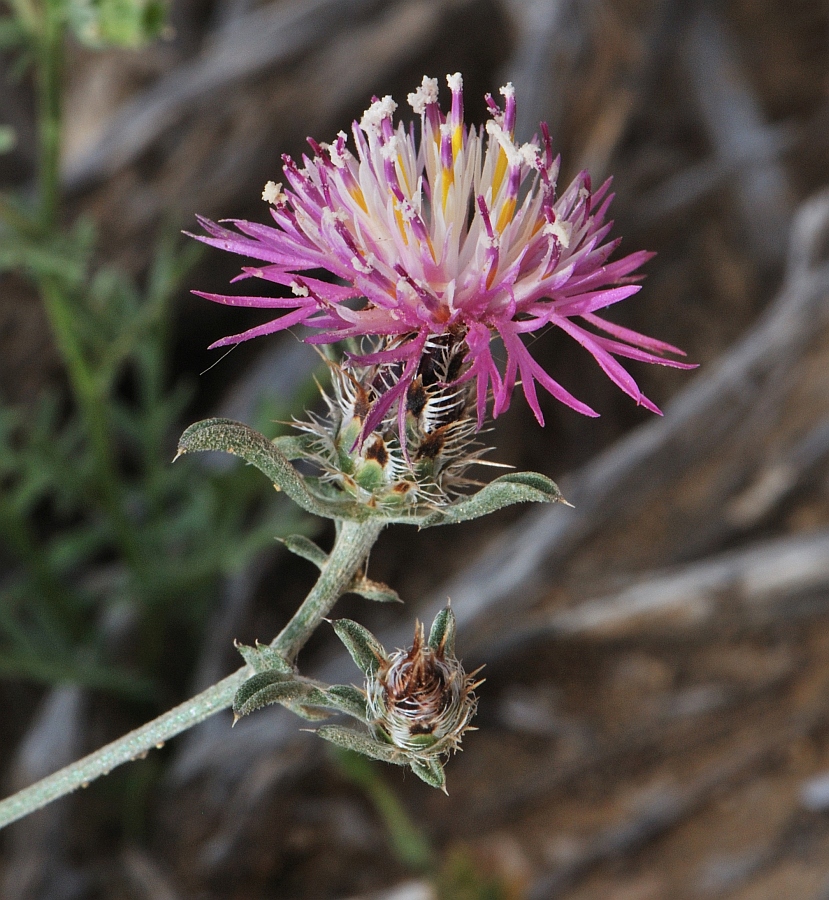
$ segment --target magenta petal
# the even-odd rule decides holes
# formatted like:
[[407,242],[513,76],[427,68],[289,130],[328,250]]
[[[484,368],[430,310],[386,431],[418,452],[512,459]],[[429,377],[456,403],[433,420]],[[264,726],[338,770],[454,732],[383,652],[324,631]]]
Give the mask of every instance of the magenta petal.
[[190,292],[197,296],[225,305],[243,307],[270,308],[292,308],[309,305],[309,301],[304,298],[294,297],[268,297],[221,295],[195,290]]
[[657,353],[670,353],[682,356],[686,355],[684,351],[671,345],[610,322],[589,313],[580,313],[581,317],[596,327],[617,338],[630,344],[651,350]]
[[532,383],[533,379],[537,381],[554,397],[582,414],[593,417],[597,417],[598,413],[572,395],[557,382],[535,361],[518,336],[510,331],[501,331],[502,336],[510,357],[515,358],[520,369],[524,392],[535,414],[537,419],[543,420]]
[[[491,390],[494,416],[507,409],[519,379],[536,419],[543,421],[537,390],[539,384],[562,403],[591,417],[595,412],[568,392],[536,363],[522,338],[552,322],[581,344],[620,389],[656,413],[619,358],[689,368],[672,358],[682,353],[668,344],[602,320],[596,313],[637,293],[641,267],[653,255],[641,250],[613,260],[620,241],[611,237],[610,179],[594,190],[586,170],[562,189],[546,126],[525,148],[513,144],[514,95],[508,90],[505,111],[496,110],[497,134],[463,124],[453,138],[441,131],[443,124],[461,125],[461,89],[453,87],[452,112],[442,113],[426,80],[415,97],[422,124],[420,143],[413,128],[395,125],[391,99],[375,100],[363,119],[353,124],[353,140],[339,137],[329,146],[309,139],[311,151],[295,161],[283,156],[285,191],[268,186],[264,196],[271,201],[269,224],[240,220],[218,223],[199,217],[204,232],[195,239],[250,259],[240,278],[255,277],[293,291],[289,297],[229,296],[198,291],[199,295],[219,304],[285,311],[271,321],[215,343],[220,347],[302,324],[314,331],[305,340],[321,344],[366,337],[367,354],[350,356],[353,365],[389,368],[372,376],[378,396],[363,426],[372,427],[395,415],[405,445],[405,390],[417,371],[426,340],[439,336],[466,344],[465,367],[457,383],[474,382],[478,426],[483,423]],[[505,151],[510,162],[508,176],[501,186],[495,185],[496,159]],[[499,333],[507,351],[504,365],[493,357],[491,341]],[[505,198],[520,199],[518,207],[504,207]],[[506,211],[510,221],[495,226]],[[453,184],[444,197],[443,184]]]
[[623,391],[639,403],[643,398],[641,391],[633,378],[621,364],[588,333],[570,321],[559,317],[553,317],[552,322],[572,337],[587,350],[594,358],[608,377]]
[[655,355],[639,348],[593,334],[593,339],[611,353],[646,363],[666,366],[686,370],[696,369],[699,364],[688,363]]
[[301,323],[309,316],[310,312],[309,308],[302,308],[265,324],[257,326],[239,334],[223,338],[210,345],[208,350],[239,343],[256,337],[265,335],[289,328],[294,325]]

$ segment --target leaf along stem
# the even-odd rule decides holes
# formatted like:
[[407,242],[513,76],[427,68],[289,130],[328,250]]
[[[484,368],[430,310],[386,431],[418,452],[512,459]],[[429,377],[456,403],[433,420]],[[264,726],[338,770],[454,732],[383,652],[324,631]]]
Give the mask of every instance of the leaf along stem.
[[[234,696],[240,685],[254,672],[250,666],[244,666],[234,673],[152,721],[0,802],[0,829],[107,773],[117,766],[142,757],[151,749],[232,705]],[[383,526],[382,522],[371,520],[363,523],[349,522],[339,523],[336,541],[315,585],[293,617],[270,645],[292,662],[323,618],[328,615],[339,597],[346,591],[371,550]]]

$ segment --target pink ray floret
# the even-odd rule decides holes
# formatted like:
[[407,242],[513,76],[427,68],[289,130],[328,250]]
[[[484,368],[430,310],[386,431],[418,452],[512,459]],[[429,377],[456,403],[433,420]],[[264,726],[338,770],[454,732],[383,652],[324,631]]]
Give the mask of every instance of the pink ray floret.
[[[519,146],[514,139],[515,99],[511,84],[502,88],[503,109],[488,95],[491,118],[481,129],[464,124],[461,75],[447,76],[452,101],[447,114],[439,109],[437,80],[428,78],[407,99],[421,121],[419,143],[413,126],[393,123],[396,105],[390,96],[376,99],[352,129],[353,151],[342,131],[331,145],[309,141],[314,154],[299,163],[284,157],[285,188],[269,181],[262,196],[270,203],[274,226],[232,220],[234,230],[201,218],[203,242],[263,263],[244,268],[240,278],[257,278],[291,289],[288,297],[200,295],[224,304],[290,310],[267,323],[215,342],[216,348],[302,324],[316,330],[306,341],[328,344],[348,338],[381,337],[386,351],[353,358],[355,363],[387,361],[399,364],[399,379],[378,402],[371,419],[375,423],[388,412],[417,373],[417,363],[429,338],[448,333],[466,344],[466,363],[459,380],[476,380],[478,426],[482,425],[490,395],[495,417],[506,409],[518,381],[539,423],[544,424],[535,385],[582,414],[598,415],[551,377],[531,356],[523,336],[543,328],[558,327],[585,348],[617,386],[644,407],[659,413],[616,357],[691,369],[669,355],[685,355],[677,348],[605,320],[596,313],[638,292],[634,272],[653,255],[643,250],[609,262],[619,240],[606,241],[612,222],[606,221],[609,181],[594,191],[585,171],[557,195],[558,159],[553,156],[548,129],[542,123],[541,138]],[[496,363],[493,339],[502,343],[506,362]],[[336,284],[319,278],[320,269],[337,278]]]

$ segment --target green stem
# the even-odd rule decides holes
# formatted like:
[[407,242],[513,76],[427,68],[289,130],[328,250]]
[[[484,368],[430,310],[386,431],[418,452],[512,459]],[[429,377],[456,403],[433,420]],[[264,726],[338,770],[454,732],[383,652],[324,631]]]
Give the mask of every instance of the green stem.
[[322,569],[318,580],[306,599],[282,631],[272,643],[272,647],[281,653],[288,661],[293,662],[296,656],[324,618],[329,614],[339,596],[344,592],[377,539],[383,527],[383,522],[373,518],[361,523],[348,521],[340,523],[335,547]]
[[39,28],[37,35],[37,58],[36,75],[38,98],[39,152],[40,157],[38,171],[41,226],[45,232],[53,231],[57,224],[60,195],[61,111],[61,97],[63,62],[63,28],[60,5],[50,0],[41,0]]
[[[249,667],[243,667],[231,675],[161,716],[93,753],[0,802],[0,828],[89,783],[119,765],[142,757],[150,750],[220,711],[230,707],[237,689],[251,674]],[[322,569],[317,582],[297,612],[271,645],[292,660],[349,585],[366,559],[382,528],[382,524],[370,519],[363,523],[344,522],[339,529],[335,545]]]
[[141,552],[125,510],[106,414],[106,403],[75,335],[72,310],[60,285],[50,278],[41,278],[40,285],[47,313],[72,386],[72,390],[85,424],[96,465],[95,470],[99,485],[101,505],[109,519],[121,550],[132,572],[140,581],[145,582],[146,560]]
[[[39,279],[39,286],[52,329],[71,381],[73,392],[83,416],[95,459],[103,507],[109,518],[123,554],[135,576],[142,582],[147,582],[145,563],[126,514],[105,411],[106,405],[76,336],[73,318],[76,314],[65,286],[52,277],[44,276]],[[41,0],[36,38],[37,46],[36,80],[38,97],[39,143],[39,163],[38,172],[41,228],[44,236],[57,233],[60,204],[61,106],[64,28],[62,6],[54,0]]]

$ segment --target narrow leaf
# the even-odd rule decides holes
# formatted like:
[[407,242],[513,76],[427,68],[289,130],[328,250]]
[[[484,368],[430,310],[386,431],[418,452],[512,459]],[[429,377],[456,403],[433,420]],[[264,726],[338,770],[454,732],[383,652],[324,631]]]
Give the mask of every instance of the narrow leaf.
[[327,693],[335,703],[337,709],[365,723],[368,717],[367,715],[366,698],[364,693],[356,687],[349,685],[333,685],[327,689]]
[[335,632],[345,646],[357,666],[367,675],[373,674],[377,669],[381,661],[386,659],[385,650],[379,642],[366,628],[349,619],[339,619],[332,622]]
[[413,772],[422,780],[431,786],[442,790],[446,793],[445,773],[441,764],[438,759],[433,759],[426,761],[414,760],[410,759],[409,764]]
[[257,642],[256,646],[252,647],[235,642],[235,646],[246,662],[258,673],[273,671],[288,676],[293,675],[293,668],[284,657],[271,647]]
[[453,524],[475,519],[516,503],[535,502],[565,502],[556,484],[551,480],[540,474],[531,472],[509,473],[492,481],[475,494],[424,517],[417,522],[422,527],[444,524]]
[[312,563],[321,570],[328,558],[327,554],[312,541],[308,538],[302,535],[290,535],[282,539],[282,542],[289,551]]
[[[256,674],[242,684],[235,694],[233,705],[233,709],[236,716],[241,717],[265,705],[276,702],[280,699],[278,695],[281,687],[293,684],[290,680],[289,676],[275,671],[264,671]],[[264,693],[272,689],[278,689],[275,693]]]
[[442,648],[447,655],[455,656],[455,644],[456,618],[451,608],[448,604],[435,618],[430,631],[428,643],[433,651],[437,651]]
[[402,600],[397,592],[383,583],[374,581],[363,577],[357,577],[348,588],[348,591],[359,595],[369,600],[386,603],[389,602],[402,603]]
[[313,514],[329,518],[363,520],[375,514],[368,507],[346,499],[341,501],[320,497],[307,486],[313,479],[307,480],[300,475],[279,448],[280,442],[271,441],[261,434],[243,424],[226,419],[208,419],[189,426],[181,436],[178,447],[178,455],[201,451],[220,451],[239,456],[261,471],[281,490],[302,508]]
[[342,748],[356,752],[377,760],[399,765],[404,765],[408,763],[408,759],[395,748],[389,745],[381,743],[371,738],[366,734],[347,728],[334,725],[320,727],[315,733],[322,738]]

